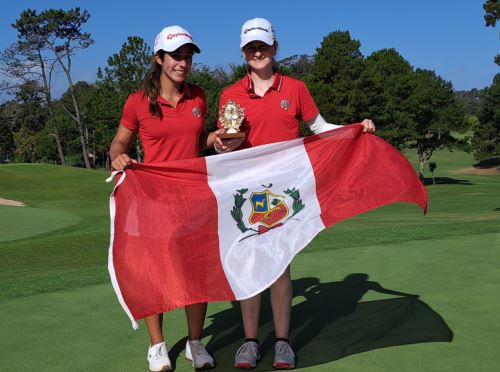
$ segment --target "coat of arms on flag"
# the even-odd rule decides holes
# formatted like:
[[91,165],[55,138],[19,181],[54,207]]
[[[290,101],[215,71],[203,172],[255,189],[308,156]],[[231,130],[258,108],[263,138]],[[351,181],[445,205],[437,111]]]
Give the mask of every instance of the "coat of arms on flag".
[[248,192],[248,189],[238,189],[234,195],[234,204],[231,215],[236,222],[236,226],[244,233],[248,231],[253,231],[257,234],[247,235],[240,240],[256,235],[260,235],[272,229],[282,226],[284,222],[293,217],[305,207],[300,197],[300,191],[294,188],[283,190],[283,193],[288,195],[292,200],[292,213],[289,217],[290,209],[288,205],[286,196],[277,194],[270,191],[272,187],[272,183],[266,186],[262,185],[265,190],[251,193],[249,200],[252,208],[248,220],[250,227],[246,226],[243,221],[243,213],[241,208],[246,201],[244,194]]

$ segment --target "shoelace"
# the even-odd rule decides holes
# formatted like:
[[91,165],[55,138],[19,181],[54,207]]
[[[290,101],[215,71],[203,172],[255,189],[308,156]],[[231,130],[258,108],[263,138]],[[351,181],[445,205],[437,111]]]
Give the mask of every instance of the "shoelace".
[[237,353],[238,355],[241,354],[247,353],[253,355],[251,356],[257,357],[257,347],[252,344],[248,342],[249,343],[244,343],[239,349]]
[[191,350],[192,354],[199,356],[208,354],[208,353],[205,348],[201,342],[191,342],[189,343]]
[[163,356],[162,349],[163,347],[161,346],[157,348],[155,353],[153,357],[155,359],[161,358]]
[[288,353],[292,354],[293,352],[290,345],[288,343],[282,342],[284,343],[279,343],[276,352],[276,354],[288,354]]

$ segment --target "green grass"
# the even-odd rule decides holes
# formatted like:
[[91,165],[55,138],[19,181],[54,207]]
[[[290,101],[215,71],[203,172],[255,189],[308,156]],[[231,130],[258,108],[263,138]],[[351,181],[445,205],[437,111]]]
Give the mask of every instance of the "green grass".
[[[291,270],[298,281],[315,278],[323,285],[322,306],[329,309],[328,286],[340,282],[351,273],[368,273],[371,280],[389,289],[420,295],[420,299],[436,311],[453,331],[453,342],[423,343],[378,349],[334,360],[335,354],[330,341],[342,330],[334,327],[327,315],[322,319],[327,325],[320,335],[300,352],[302,365],[306,371],[496,371],[499,359],[496,348],[500,339],[500,324],[497,319],[500,308],[498,289],[500,273],[497,267],[500,240],[498,234],[483,234],[459,239],[450,238],[408,242],[381,246],[366,246],[356,249],[324,251],[298,255]],[[120,307],[109,284],[101,284],[75,289],[3,301],[0,310],[0,327],[2,334],[0,341],[0,365],[2,371],[26,370],[53,371],[145,371],[144,357],[147,337],[142,323],[138,332],[132,331],[128,320]],[[210,304],[206,325],[208,334],[205,340],[209,346],[214,324],[219,323],[218,333],[231,328],[239,321],[239,314],[227,303]],[[185,334],[185,321],[182,309],[166,314],[165,326],[168,345],[178,351],[182,347]],[[232,356],[239,342],[226,335],[227,339],[215,353],[219,361],[218,371],[230,371]],[[392,296],[368,291],[359,306]],[[294,299],[293,315],[299,318],[304,297],[297,294]],[[261,340],[272,337],[268,316],[261,327]],[[177,371],[193,371],[180,353],[177,358]],[[268,371],[272,354],[268,351],[258,371]],[[362,341],[354,338],[345,348],[354,347]],[[310,313],[311,320],[320,314]],[[292,341],[297,333],[292,331]]]
[[1,206],[0,211],[0,219],[8,222],[1,229],[7,231],[0,245],[0,299],[30,295],[78,286],[106,282],[107,278],[106,266],[109,235],[108,199],[112,186],[104,182],[108,173],[100,171],[88,171],[76,168],[37,164],[14,164],[0,166],[0,196],[6,198],[24,202],[28,207],[17,207]]
[[60,229],[64,227],[76,225],[81,220],[78,216],[72,213],[52,210],[27,207],[21,208],[17,207],[0,205],[0,214],[3,219],[0,229],[0,242],[22,239],[48,232]]
[[[453,342],[416,343],[375,349],[341,358],[331,350],[333,340],[350,343],[342,346],[350,355],[369,336],[349,322],[350,316],[357,316],[364,307],[383,312],[381,299],[389,296],[369,291],[353,313],[345,318],[329,319],[323,304],[314,312],[301,310],[314,302],[299,292],[294,299],[295,320],[305,315],[325,321],[325,328],[299,352],[301,366],[308,371],[494,371],[500,362],[495,347],[500,341],[500,325],[495,317],[500,311],[498,291],[500,250],[500,175],[482,175],[462,173],[475,162],[469,154],[443,151],[435,154],[437,185],[429,185],[429,213],[425,217],[417,206],[405,204],[390,205],[340,223],[320,233],[305,251],[294,260],[292,272],[298,288],[308,277],[320,282],[326,296],[328,288],[335,288],[351,273],[366,273],[375,282],[386,288],[420,295],[421,300],[442,317],[454,334]],[[0,370],[83,371],[145,370],[145,327],[133,332],[110,287],[106,268],[109,233],[108,199],[112,186],[104,182],[106,172],[37,164],[0,165],[0,197],[22,201],[27,207],[0,206]],[[238,310],[227,303],[210,304],[206,325],[208,341],[219,360],[218,370],[231,370],[230,361],[241,336]],[[181,349],[186,330],[183,310],[176,310],[166,315],[166,336],[175,358]],[[264,310],[261,338],[272,337],[268,311]],[[179,356],[176,370],[187,371],[193,369]],[[361,317],[368,329],[380,322]],[[258,370],[268,370],[270,352]],[[302,326],[296,324],[291,338],[297,337]],[[345,327],[351,337],[337,339]],[[386,341],[387,335],[375,333],[379,340]],[[61,351],[70,356],[62,359]]]
[[[0,248],[3,258],[0,262],[0,299],[30,295],[95,283],[105,283],[108,279],[105,268],[109,236],[108,197],[112,187],[103,180],[108,176],[105,172],[38,164],[0,165],[0,196],[25,202],[30,207],[1,207],[0,216],[9,225],[13,224],[5,211],[16,214],[16,220],[30,220],[33,209],[57,216],[71,215],[71,218],[58,220],[72,225],[64,228],[42,219],[36,229],[50,231],[44,234],[36,235],[15,222],[16,230],[22,230],[15,241],[14,229],[8,228]],[[433,159],[437,164],[436,176],[449,183],[428,186],[429,198],[429,213],[424,217],[419,208],[413,205],[400,204],[390,205],[340,223],[321,233],[304,253],[327,249],[336,249],[403,242],[409,240],[423,240],[441,237],[499,232],[500,204],[498,197],[500,185],[500,177],[457,174],[455,170],[470,166],[474,161],[470,155],[460,152],[443,151],[436,154]],[[467,184],[457,184],[455,180],[462,180]],[[75,226],[72,221],[78,218],[80,222]]]

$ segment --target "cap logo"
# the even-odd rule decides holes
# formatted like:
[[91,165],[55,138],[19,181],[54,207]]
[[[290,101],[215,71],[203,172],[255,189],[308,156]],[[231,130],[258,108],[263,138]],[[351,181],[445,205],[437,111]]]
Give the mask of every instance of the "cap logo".
[[290,106],[290,104],[288,100],[282,100],[280,104],[281,108],[285,110],[289,110],[288,109]]
[[269,32],[269,30],[261,27],[250,27],[252,28],[248,28],[244,30],[244,34],[245,34],[251,31],[257,30],[266,31],[264,32]]
[[201,113],[199,109],[197,108],[199,107],[194,107],[192,110],[193,115],[197,117],[201,117]]
[[174,34],[169,34],[166,36],[167,40],[170,40],[177,37],[182,36],[188,37],[189,39],[193,40],[192,36],[190,34],[184,33],[176,33]]

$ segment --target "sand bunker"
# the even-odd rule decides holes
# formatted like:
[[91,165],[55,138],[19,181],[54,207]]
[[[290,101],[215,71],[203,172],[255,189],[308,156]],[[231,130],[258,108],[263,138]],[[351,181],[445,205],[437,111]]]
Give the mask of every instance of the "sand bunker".
[[454,173],[470,174],[481,175],[496,175],[500,174],[500,168],[481,168],[467,167],[469,168],[465,168],[457,169]]
[[16,206],[20,207],[25,206],[25,204],[21,202],[13,200],[5,199],[0,197],[0,205]]

